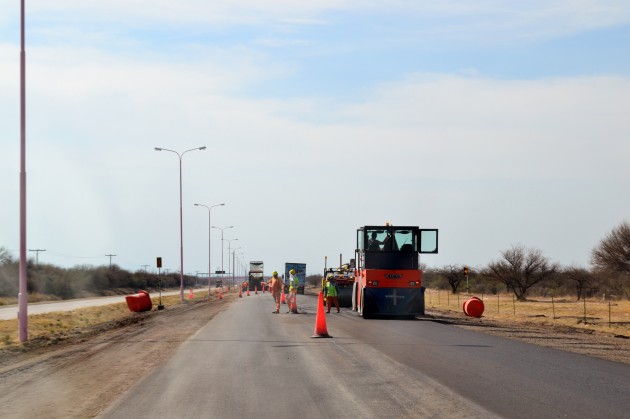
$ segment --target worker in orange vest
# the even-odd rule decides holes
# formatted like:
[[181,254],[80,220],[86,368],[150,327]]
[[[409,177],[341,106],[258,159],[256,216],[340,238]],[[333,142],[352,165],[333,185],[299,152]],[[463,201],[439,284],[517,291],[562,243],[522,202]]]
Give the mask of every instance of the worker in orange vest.
[[280,308],[281,295],[283,286],[282,280],[278,276],[278,272],[274,271],[270,280],[267,284],[271,290],[272,296],[275,302],[275,311],[272,312],[278,315]]

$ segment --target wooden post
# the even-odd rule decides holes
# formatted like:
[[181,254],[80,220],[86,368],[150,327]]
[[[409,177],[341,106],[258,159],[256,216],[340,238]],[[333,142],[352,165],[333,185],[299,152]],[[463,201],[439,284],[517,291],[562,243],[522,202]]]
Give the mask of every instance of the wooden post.
[[586,300],[583,296],[584,313],[584,318],[583,320],[585,325],[586,323]]

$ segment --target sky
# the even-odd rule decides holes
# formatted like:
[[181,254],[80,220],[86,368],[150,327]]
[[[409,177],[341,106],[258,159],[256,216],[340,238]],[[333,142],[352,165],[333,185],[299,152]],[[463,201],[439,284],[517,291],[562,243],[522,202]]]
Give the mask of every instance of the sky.
[[[91,0],[26,0],[26,105],[27,249],[43,249],[38,262],[61,266],[108,265],[110,261],[128,270],[155,269],[156,257],[162,257],[164,269],[180,269],[179,159],[176,153],[154,150],[159,147],[180,152],[206,146],[182,155],[182,178],[184,273],[207,273],[210,238],[212,270],[230,270],[228,252],[241,262],[264,260],[266,273],[283,270],[284,262],[305,262],[308,274],[322,273],[326,255],[330,266],[354,256],[356,229],[364,225],[411,225],[439,229],[439,253],[420,258],[431,268],[457,263],[482,268],[515,244],[542,250],[549,259],[564,266],[590,267],[590,252],[613,228],[630,218],[630,3],[626,0],[447,0],[438,2],[418,0],[215,0]],[[0,2],[0,245],[19,257],[20,88],[20,2]]]

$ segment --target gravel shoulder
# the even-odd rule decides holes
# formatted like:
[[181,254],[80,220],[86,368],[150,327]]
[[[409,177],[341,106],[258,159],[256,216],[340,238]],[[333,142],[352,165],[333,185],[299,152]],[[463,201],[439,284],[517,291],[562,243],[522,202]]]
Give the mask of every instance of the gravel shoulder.
[[538,323],[523,321],[496,320],[483,318],[479,319],[472,318],[446,311],[432,309],[427,312],[426,318],[439,322],[504,338],[517,340],[537,345],[599,358],[630,365],[630,339],[624,336],[560,325],[542,325]]

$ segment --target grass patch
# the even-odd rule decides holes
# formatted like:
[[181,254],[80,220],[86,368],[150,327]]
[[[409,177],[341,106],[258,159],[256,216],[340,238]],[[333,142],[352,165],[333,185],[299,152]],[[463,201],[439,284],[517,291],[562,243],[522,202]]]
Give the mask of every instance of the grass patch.
[[[35,341],[40,343],[44,346],[92,331],[100,326],[117,323],[121,324],[128,320],[132,320],[143,313],[132,313],[125,302],[101,306],[85,308],[64,312],[54,312],[43,314],[29,315],[28,320],[28,341]],[[0,348],[19,344],[18,331],[18,319],[0,320]],[[162,303],[166,308],[181,305],[179,295],[162,297]],[[194,301],[199,301],[207,296],[207,291],[197,291],[194,295]],[[160,299],[155,296],[152,300],[153,306],[152,310],[156,310]]]
[[[483,317],[490,319],[516,321],[546,325],[562,325],[569,326],[587,331],[595,330],[630,337],[630,301],[603,301],[599,299],[589,299],[577,301],[570,297],[546,298],[533,296],[527,301],[520,301],[514,300],[512,294],[499,294],[497,295],[474,295],[483,299],[485,308]],[[463,313],[462,305],[468,298],[466,294],[454,294],[441,290],[426,289],[425,298],[425,304],[428,309],[433,308],[455,312]]]

